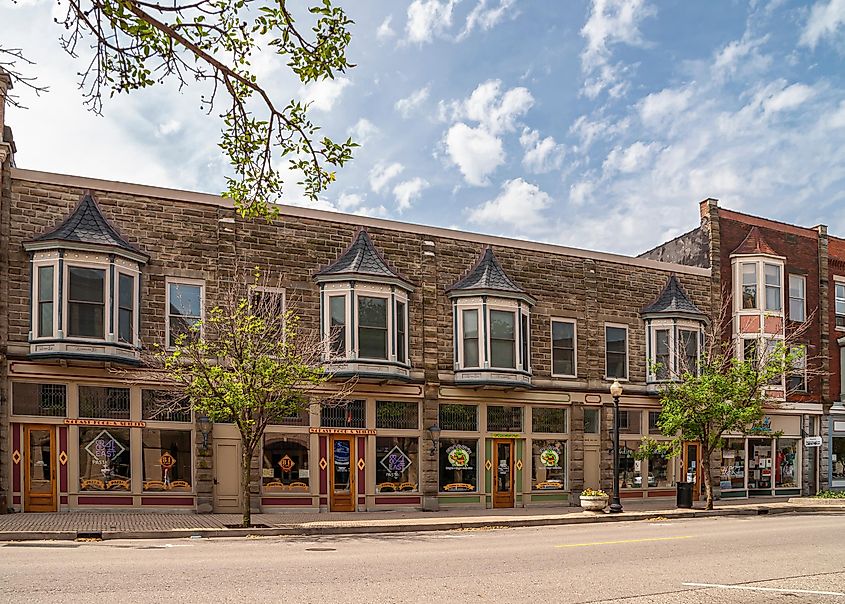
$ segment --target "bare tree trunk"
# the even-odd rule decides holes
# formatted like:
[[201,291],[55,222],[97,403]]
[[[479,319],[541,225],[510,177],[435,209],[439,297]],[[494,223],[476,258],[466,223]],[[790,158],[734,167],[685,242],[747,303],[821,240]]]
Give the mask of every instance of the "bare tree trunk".
[[704,451],[702,457],[701,462],[706,494],[706,510],[713,510],[713,488],[711,470],[711,466],[710,453]]
[[251,465],[252,451],[245,446],[242,446],[241,477],[242,517],[243,527],[248,529],[251,524]]

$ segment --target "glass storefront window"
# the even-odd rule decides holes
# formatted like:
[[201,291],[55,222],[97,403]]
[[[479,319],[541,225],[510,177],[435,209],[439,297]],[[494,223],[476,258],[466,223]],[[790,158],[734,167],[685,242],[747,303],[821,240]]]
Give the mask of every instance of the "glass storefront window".
[[634,454],[639,448],[639,441],[625,441],[620,443],[619,457],[620,469],[620,488],[643,488],[641,471],[642,461],[634,459]]
[[600,430],[600,409],[596,408],[586,408],[584,411],[584,430],[585,434],[599,434]]
[[450,439],[441,438],[439,442],[439,483],[440,491],[447,492],[473,492],[477,490],[477,451],[478,441],[474,440]]
[[191,472],[192,462],[191,432],[186,430],[172,430],[144,429],[142,433],[143,461],[143,491],[191,492],[192,478]]
[[81,491],[131,491],[130,438],[130,429],[124,428],[79,427],[79,474]]
[[775,484],[776,488],[798,488],[800,484],[799,481],[799,470],[800,466],[799,451],[800,441],[796,439],[779,438],[777,441],[777,450],[774,462]]
[[190,403],[183,394],[169,391],[160,391],[143,389],[142,394],[142,419],[147,420],[173,422],[190,422],[192,418]]
[[15,382],[12,386],[12,413],[18,415],[28,415],[62,417],[66,416],[67,398],[67,387],[63,384],[42,384]]
[[532,427],[534,432],[543,433],[567,433],[566,412],[566,408],[540,407],[534,407],[532,410]]
[[378,493],[397,492],[414,492],[419,490],[419,439],[408,437],[377,437],[376,442],[376,489]]
[[463,431],[478,431],[478,407],[475,405],[451,404],[441,404],[439,408],[439,425],[442,430]]
[[415,402],[376,401],[376,428],[385,429],[405,429],[416,430],[419,426],[419,403]]
[[309,461],[309,435],[290,434],[284,435],[270,433],[265,435],[262,466],[262,485],[265,493],[308,493],[310,476]]
[[670,458],[661,454],[655,454],[648,457],[648,469],[647,486],[650,488],[667,488],[675,486],[674,466]]
[[126,388],[118,388],[87,386],[80,386],[78,390],[79,396],[79,416],[83,418],[130,419],[130,390]]
[[534,440],[532,444],[532,490],[566,490],[566,442],[554,440]]
[[745,439],[727,439],[722,449],[722,458],[720,470],[720,489],[724,491],[741,489],[745,489],[745,470],[746,466],[745,451]]
[[620,434],[641,434],[641,411],[637,410],[620,410],[619,414],[620,428]]
[[487,431],[510,432],[521,432],[523,429],[523,408],[519,407],[487,405]]
[[748,444],[749,449],[748,472],[748,490],[772,489],[772,478],[773,464],[771,439],[749,439]]
[[831,455],[832,469],[832,486],[845,486],[845,436],[834,436],[832,439]]

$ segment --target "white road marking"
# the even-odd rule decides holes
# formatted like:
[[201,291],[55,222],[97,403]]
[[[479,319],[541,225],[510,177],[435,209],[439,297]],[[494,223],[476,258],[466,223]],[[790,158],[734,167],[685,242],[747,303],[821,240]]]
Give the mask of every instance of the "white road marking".
[[745,590],[750,591],[786,593],[794,593],[818,595],[845,596],[845,592],[836,592],[798,589],[776,588],[771,588],[737,585],[710,584],[702,583],[682,583],[683,586],[706,588],[719,589]]

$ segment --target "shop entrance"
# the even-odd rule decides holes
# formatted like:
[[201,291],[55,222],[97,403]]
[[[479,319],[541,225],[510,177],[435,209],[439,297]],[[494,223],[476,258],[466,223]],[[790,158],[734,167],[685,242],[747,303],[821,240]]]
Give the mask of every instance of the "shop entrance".
[[354,454],[355,438],[348,436],[332,436],[330,440],[330,465],[329,469],[330,483],[330,511],[349,512],[355,511]]
[[215,469],[214,488],[214,511],[220,513],[236,513],[241,512],[241,494],[240,483],[241,469],[240,440],[229,438],[216,438],[214,442],[214,465]]
[[494,508],[514,508],[514,466],[513,462],[514,450],[514,440],[493,440],[493,453],[494,485],[492,499]]
[[24,488],[24,512],[57,512],[56,501],[56,467],[55,430],[52,426],[38,425],[25,425],[24,430],[24,467],[25,471]]
[[688,482],[694,483],[692,491],[693,501],[697,501],[701,499],[702,480],[700,458],[700,444],[696,442],[688,442],[683,445],[682,463],[684,471],[687,475],[681,477]]

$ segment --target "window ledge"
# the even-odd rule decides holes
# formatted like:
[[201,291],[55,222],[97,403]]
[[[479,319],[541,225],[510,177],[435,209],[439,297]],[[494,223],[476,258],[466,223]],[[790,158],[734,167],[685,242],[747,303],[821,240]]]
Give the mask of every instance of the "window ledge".
[[364,380],[368,379],[377,380],[394,380],[406,382],[411,380],[410,369],[404,365],[387,361],[373,361],[359,360],[353,361],[340,360],[336,361],[327,361],[323,364],[327,371],[338,377],[357,377]]
[[30,343],[29,357],[34,358],[55,358],[112,361],[134,365],[140,363],[140,351],[136,348],[117,344],[112,342],[99,342],[83,343],[64,341],[39,342],[35,341]]
[[521,371],[515,370],[491,369],[472,369],[470,370],[459,370],[455,372],[455,385],[486,386],[516,387],[531,388],[531,375]]

